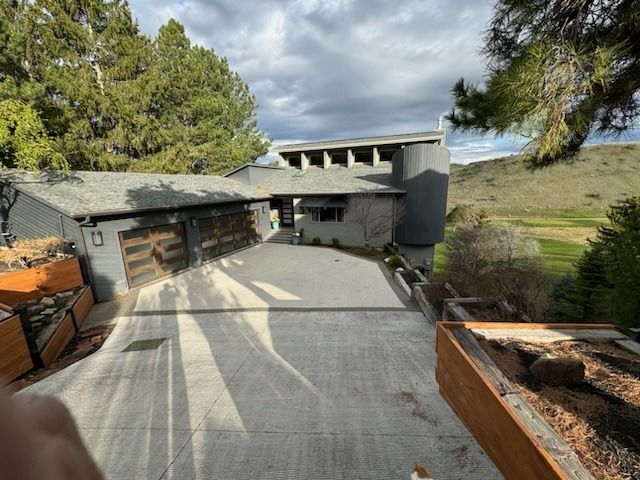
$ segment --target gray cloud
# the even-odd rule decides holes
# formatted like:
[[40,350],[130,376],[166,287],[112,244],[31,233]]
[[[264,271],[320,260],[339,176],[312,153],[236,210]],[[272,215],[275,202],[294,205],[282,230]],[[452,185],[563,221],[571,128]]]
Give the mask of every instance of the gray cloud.
[[[377,0],[131,0],[131,7],[145,33],[154,37],[159,26],[174,18],[183,23],[192,42],[208,47],[228,58],[231,65],[249,85],[259,104],[258,121],[263,131],[278,143],[412,132],[435,128],[439,114],[451,108],[450,88],[460,76],[476,82],[482,81],[485,65],[479,51],[482,45],[482,34],[491,15],[492,2],[473,0],[438,1],[404,0],[393,2]],[[489,138],[479,140],[469,136],[456,134],[449,137],[454,161],[469,161],[517,151],[518,145]],[[480,142],[493,147],[485,152],[474,147]]]

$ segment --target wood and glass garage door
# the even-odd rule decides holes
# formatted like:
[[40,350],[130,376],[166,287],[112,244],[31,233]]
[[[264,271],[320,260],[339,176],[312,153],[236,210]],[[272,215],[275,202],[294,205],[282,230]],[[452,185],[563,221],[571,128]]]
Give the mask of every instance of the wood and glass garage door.
[[209,260],[224,254],[257,242],[257,216],[255,212],[251,211],[205,218],[199,219],[199,233],[203,257],[203,261]]
[[144,284],[187,267],[187,249],[185,244],[184,227],[183,223],[176,223],[127,231],[119,233],[121,247],[129,286],[134,287]]

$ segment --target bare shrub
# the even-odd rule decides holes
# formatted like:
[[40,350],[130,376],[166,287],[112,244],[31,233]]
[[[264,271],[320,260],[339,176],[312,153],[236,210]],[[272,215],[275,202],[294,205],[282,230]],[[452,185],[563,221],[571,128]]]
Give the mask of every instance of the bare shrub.
[[551,278],[541,269],[538,243],[525,235],[519,227],[512,225],[498,225],[487,222],[483,215],[473,217],[455,226],[453,235],[447,243],[449,277],[464,296],[499,296],[504,298],[534,321],[542,320],[550,305]]
[[390,232],[403,220],[406,209],[406,202],[402,199],[395,199],[393,208],[388,208],[381,200],[380,196],[373,193],[359,193],[351,196],[349,200],[349,211],[353,222],[360,224],[363,228],[363,233],[364,243],[366,247],[370,247],[370,242]]

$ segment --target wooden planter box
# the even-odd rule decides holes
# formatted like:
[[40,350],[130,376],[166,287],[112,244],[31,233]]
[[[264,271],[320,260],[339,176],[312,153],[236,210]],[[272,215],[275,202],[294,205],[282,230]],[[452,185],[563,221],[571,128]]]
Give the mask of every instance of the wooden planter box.
[[35,367],[48,367],[55,362],[71,340],[78,331],[94,304],[94,297],[91,289],[88,285],[83,288],[75,302],[68,309],[66,314],[45,346],[40,351],[27,320],[25,326],[19,314],[15,314],[5,319],[0,322],[0,385],[10,382]]
[[40,358],[44,367],[48,368],[51,364],[55,362],[71,340],[79,330],[94,303],[94,298],[90,286],[85,286],[78,298],[71,307],[45,347],[39,353]]
[[33,299],[39,299],[44,296],[78,287],[84,283],[78,259],[72,258],[64,260],[53,262],[35,268],[19,271],[0,274],[0,302],[12,306],[18,303]]
[[476,322],[439,322],[437,326],[437,356],[436,377],[441,394],[491,458],[507,480],[562,480],[593,479],[592,475],[583,467],[577,456],[534,408],[517,391],[482,348],[470,329],[495,330],[524,329],[537,330],[539,335],[577,332],[583,331],[585,336],[589,331],[597,338],[620,338],[620,334],[607,325],[548,324]]
[[29,348],[22,327],[20,316],[16,314],[0,321],[0,385],[3,385],[25,373],[33,368],[33,363]]

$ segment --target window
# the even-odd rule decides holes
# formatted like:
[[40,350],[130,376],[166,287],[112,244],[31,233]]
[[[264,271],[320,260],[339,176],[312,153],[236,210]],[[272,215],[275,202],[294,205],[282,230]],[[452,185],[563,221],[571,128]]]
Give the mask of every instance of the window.
[[312,222],[318,222],[322,223],[326,222],[331,223],[344,223],[344,208],[328,207],[330,208],[315,207],[317,208],[311,208],[312,218]]

